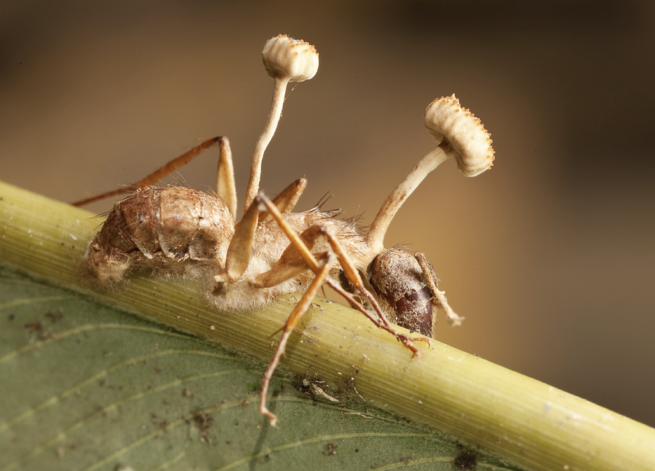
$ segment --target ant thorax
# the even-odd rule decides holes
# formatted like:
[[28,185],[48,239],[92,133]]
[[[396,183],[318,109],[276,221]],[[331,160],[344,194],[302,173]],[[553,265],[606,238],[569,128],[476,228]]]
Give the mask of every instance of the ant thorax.
[[[285,324],[273,358],[263,378],[260,411],[275,423],[275,417],[266,407],[266,394],[269,382],[293,328],[325,283],[379,327],[392,334],[417,356],[415,341],[429,342],[434,326],[434,308],[444,309],[452,326],[463,320],[453,312],[438,284],[436,275],[423,253],[384,248],[384,236],[397,211],[428,174],[451,156],[456,160],[459,170],[466,176],[476,176],[491,167],[494,157],[490,136],[479,121],[452,96],[434,100],[425,111],[425,125],[437,141],[437,147],[424,156],[385,201],[369,228],[365,230],[357,226],[354,220],[342,220],[319,207],[303,212],[292,212],[307,183],[304,179],[296,180],[271,201],[259,189],[263,155],[277,127],[288,83],[310,80],[318,70],[318,54],[311,44],[282,35],[267,41],[263,51],[264,66],[275,82],[271,113],[253,154],[241,219],[236,223],[237,201],[231,151],[227,138],[219,137],[207,140],[131,186],[76,203],[80,205],[112,195],[130,193],[126,198],[115,204],[101,230],[91,242],[80,264],[82,275],[102,286],[117,285],[133,272],[150,271],[167,276],[180,275],[201,278],[209,303],[222,311],[240,311],[261,308],[285,293],[303,293]],[[150,186],[214,145],[220,149],[216,194],[179,186],[160,188]],[[390,321],[410,329],[410,334],[396,330]],[[412,331],[426,336],[411,336]]]
[[[314,278],[314,273],[308,269],[298,251],[291,250],[289,241],[279,223],[272,217],[259,223],[253,241],[253,248],[247,270],[239,281],[229,284],[225,283],[210,295],[210,300],[218,309],[254,309],[263,307],[282,295],[298,292],[304,292],[309,284]],[[368,255],[368,248],[365,241],[366,234],[353,221],[335,218],[333,211],[323,212],[318,206],[307,211],[287,213],[283,215],[285,222],[296,232],[301,234],[313,227],[325,227],[338,237],[348,257],[360,265],[365,262]],[[260,281],[263,274],[293,266],[302,267],[301,271],[289,279],[273,286],[263,288]],[[319,237],[314,240],[310,251],[318,259],[332,249],[325,237]],[[329,272],[332,277],[337,277],[341,267],[336,261]]]

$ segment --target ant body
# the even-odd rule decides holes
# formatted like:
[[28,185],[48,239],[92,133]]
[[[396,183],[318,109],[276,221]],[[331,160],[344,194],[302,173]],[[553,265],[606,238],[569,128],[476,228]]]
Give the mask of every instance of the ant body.
[[[262,381],[260,410],[275,425],[276,417],[265,407],[268,385],[292,330],[324,283],[328,284],[379,327],[391,333],[416,355],[413,341],[430,341],[425,337],[414,337],[394,329],[391,322],[431,338],[434,322],[433,304],[445,310],[452,324],[457,325],[462,321],[450,308],[430,264],[422,253],[413,254],[397,248],[384,249],[383,238],[395,213],[428,173],[449,157],[455,157],[461,171],[468,176],[475,176],[492,166],[493,152],[489,135],[476,117],[460,106],[455,96],[437,99],[426,109],[426,126],[439,142],[438,147],[426,155],[387,199],[368,231],[358,227],[351,221],[339,219],[317,207],[305,212],[292,212],[306,185],[306,179],[297,180],[271,201],[258,190],[262,157],[279,121],[287,82],[311,79],[318,69],[318,55],[312,45],[283,36],[268,40],[263,52],[264,66],[275,81],[273,109],[253,156],[242,219],[235,223],[237,202],[229,141],[224,136],[208,140],[126,189],[111,192],[76,203],[80,205],[119,193],[132,193],[114,206],[100,231],[90,243],[81,265],[85,276],[105,286],[121,282],[130,271],[146,268],[203,277],[209,285],[208,296],[213,305],[222,310],[242,310],[262,307],[281,295],[302,290],[304,294],[282,329],[282,336]],[[179,186],[160,188],[150,186],[214,144],[220,148],[216,194]]]

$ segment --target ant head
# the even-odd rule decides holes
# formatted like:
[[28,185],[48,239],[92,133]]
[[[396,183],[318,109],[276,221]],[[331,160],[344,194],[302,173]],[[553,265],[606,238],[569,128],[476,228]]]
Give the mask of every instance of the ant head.
[[431,337],[433,328],[433,312],[432,299],[434,295],[427,284],[420,265],[414,255],[402,249],[392,248],[379,253],[368,267],[370,283],[381,301],[381,305],[391,322],[415,332]]

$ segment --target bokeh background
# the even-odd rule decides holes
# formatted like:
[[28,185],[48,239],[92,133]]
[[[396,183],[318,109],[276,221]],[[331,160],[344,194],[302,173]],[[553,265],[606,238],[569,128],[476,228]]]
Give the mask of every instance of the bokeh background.
[[[648,424],[655,425],[655,187],[652,177],[655,166],[655,2],[648,0],[560,0],[525,2],[520,0],[247,2],[227,1],[114,1],[110,2],[24,0],[0,2],[0,179],[67,202],[135,181],[205,138],[226,134],[232,142],[240,197],[246,188],[249,159],[268,112],[272,83],[262,67],[260,53],[266,39],[283,32],[317,45],[321,66],[314,80],[297,85],[288,97],[280,127],[266,154],[262,187],[272,195],[302,175],[310,181],[299,208],[309,209],[328,191],[334,195],[325,207],[341,207],[348,217],[364,212],[363,223],[371,222],[384,198],[434,144],[422,123],[424,107],[438,96],[454,94],[483,121],[492,134],[497,157],[492,171],[468,180],[449,161],[431,175],[402,208],[386,237],[387,246],[405,242],[410,249],[424,251],[435,266],[452,305],[467,319],[463,327],[450,330],[442,319],[436,338]],[[214,187],[216,151],[212,151],[180,172],[191,186]],[[107,201],[89,208],[99,214],[112,206]]]

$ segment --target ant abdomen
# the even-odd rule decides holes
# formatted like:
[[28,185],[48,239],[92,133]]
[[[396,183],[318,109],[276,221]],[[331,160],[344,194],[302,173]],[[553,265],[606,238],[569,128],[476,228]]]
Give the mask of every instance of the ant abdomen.
[[433,321],[432,306],[432,294],[424,279],[422,270],[414,255],[401,249],[394,248],[381,252],[370,265],[370,281],[382,302],[382,306],[390,317],[389,321],[414,332],[418,332],[428,337],[432,336]]
[[121,281],[130,268],[165,268],[171,271],[189,271],[196,264],[209,264],[224,260],[228,245],[234,233],[233,219],[226,205],[220,197],[187,187],[147,187],[138,191],[115,204],[101,230],[90,244],[84,261],[86,274],[104,285]]

